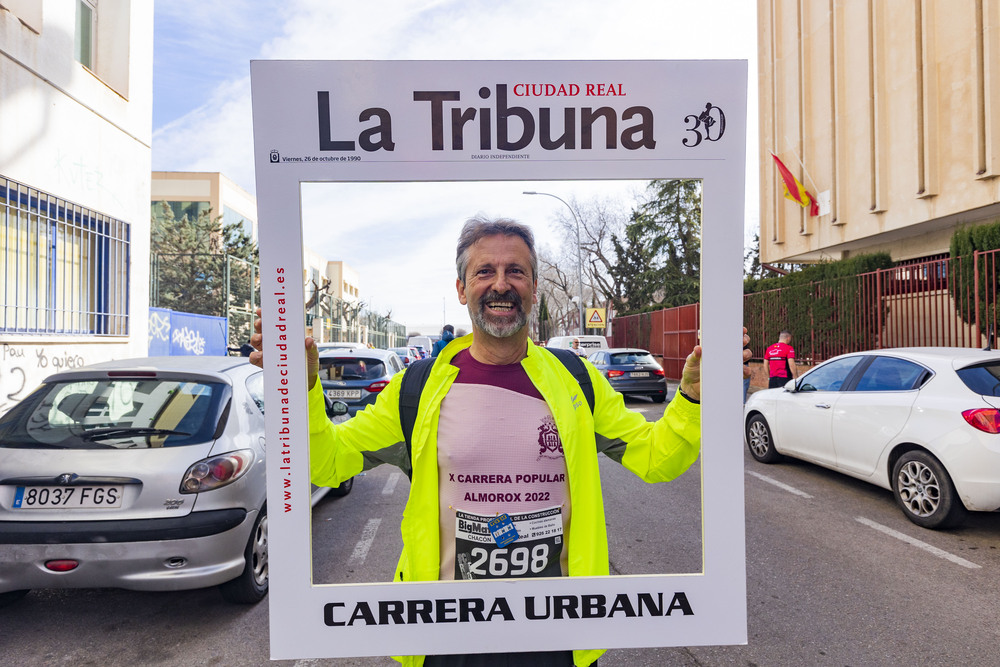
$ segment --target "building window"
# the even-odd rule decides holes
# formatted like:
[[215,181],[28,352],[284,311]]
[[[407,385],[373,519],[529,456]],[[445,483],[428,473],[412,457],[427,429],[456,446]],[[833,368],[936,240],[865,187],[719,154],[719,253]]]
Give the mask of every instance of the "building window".
[[130,224],[74,204],[0,176],[0,333],[61,334],[127,336],[129,331]]
[[97,10],[97,0],[77,0],[75,41],[76,59],[91,71],[95,70],[94,63]]

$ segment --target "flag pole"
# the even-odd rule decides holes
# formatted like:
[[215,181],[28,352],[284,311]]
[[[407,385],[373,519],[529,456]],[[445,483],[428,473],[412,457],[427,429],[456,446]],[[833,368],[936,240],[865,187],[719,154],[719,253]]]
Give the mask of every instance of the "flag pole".
[[[804,164],[794,149],[790,149],[803,170],[804,175],[809,181],[814,191],[818,192],[818,188],[815,183],[812,179],[809,173]],[[791,144],[786,135],[786,143]]]

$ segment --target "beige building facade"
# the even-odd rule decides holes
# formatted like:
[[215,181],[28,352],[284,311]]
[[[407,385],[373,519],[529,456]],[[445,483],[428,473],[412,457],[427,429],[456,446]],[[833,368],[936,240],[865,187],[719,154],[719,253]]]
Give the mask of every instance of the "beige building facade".
[[257,210],[255,197],[220,172],[172,172],[152,171],[151,194],[152,215],[160,215],[159,207],[165,202],[172,207],[175,218],[180,219],[184,214],[194,219],[201,212],[210,210],[212,217],[222,216],[222,224],[240,223],[251,238],[257,240]]
[[303,249],[303,281],[307,315],[307,333],[319,342],[364,342],[361,318],[360,274],[344,261],[330,261],[308,248]]
[[[930,257],[948,252],[951,235],[957,227],[1000,220],[1000,0],[758,0],[759,97],[760,101],[761,262],[805,263],[840,259],[858,254],[885,250],[896,261]],[[770,153],[774,153],[823,206],[818,217],[783,196],[782,181]]]

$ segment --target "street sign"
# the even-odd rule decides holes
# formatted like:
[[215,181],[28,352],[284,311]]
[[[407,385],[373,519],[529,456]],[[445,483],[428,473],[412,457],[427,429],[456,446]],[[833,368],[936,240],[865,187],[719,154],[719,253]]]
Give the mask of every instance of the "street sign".
[[586,308],[586,328],[606,328],[606,310],[603,308]]

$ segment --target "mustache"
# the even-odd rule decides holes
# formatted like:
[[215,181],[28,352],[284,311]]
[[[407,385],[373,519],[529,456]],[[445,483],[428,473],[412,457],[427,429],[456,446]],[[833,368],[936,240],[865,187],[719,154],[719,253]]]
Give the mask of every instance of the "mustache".
[[511,290],[501,293],[495,290],[491,290],[480,297],[479,304],[481,309],[485,306],[487,302],[494,301],[510,301],[517,309],[521,309],[522,304],[522,300],[519,294],[515,291]]

